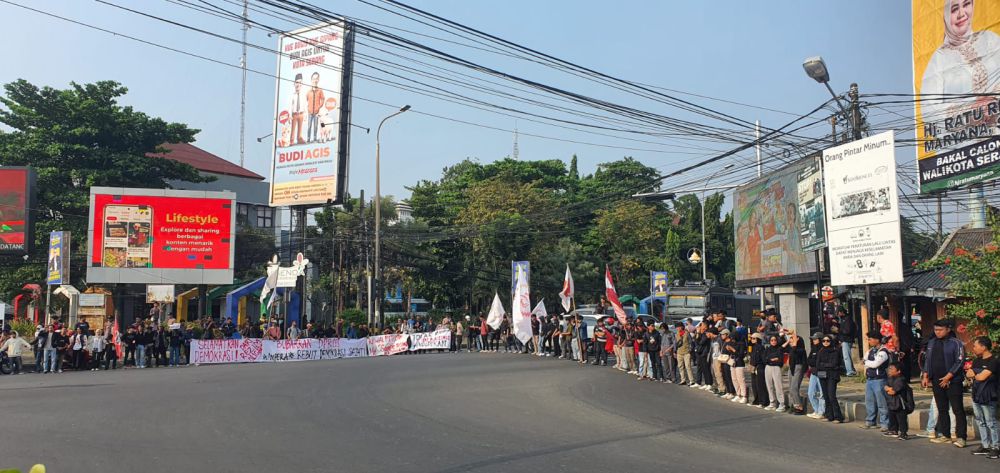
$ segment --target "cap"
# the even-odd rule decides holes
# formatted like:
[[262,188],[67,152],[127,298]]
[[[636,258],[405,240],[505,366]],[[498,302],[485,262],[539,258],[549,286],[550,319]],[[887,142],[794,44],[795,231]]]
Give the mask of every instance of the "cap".
[[822,339],[823,337],[823,333],[821,332],[816,332],[812,334],[811,339]]
[[753,333],[750,337],[758,340],[761,341],[763,340],[763,336],[759,333]]
[[720,333],[720,335],[729,336],[731,332],[727,329],[723,329]]

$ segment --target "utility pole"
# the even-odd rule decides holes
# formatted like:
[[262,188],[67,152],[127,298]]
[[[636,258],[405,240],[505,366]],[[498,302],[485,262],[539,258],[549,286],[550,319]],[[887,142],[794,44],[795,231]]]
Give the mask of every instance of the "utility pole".
[[863,119],[862,118],[859,103],[859,91],[857,83],[851,83],[848,95],[850,102],[850,113],[851,127],[854,141],[862,138]]
[[943,219],[942,206],[943,192],[936,193],[937,230],[936,237],[936,242],[939,247],[943,243]]
[[240,136],[240,166],[245,168],[245,131],[246,109],[247,73],[247,39],[249,27],[248,16],[248,0],[243,0],[242,25],[242,49],[241,62],[242,78],[241,101]]

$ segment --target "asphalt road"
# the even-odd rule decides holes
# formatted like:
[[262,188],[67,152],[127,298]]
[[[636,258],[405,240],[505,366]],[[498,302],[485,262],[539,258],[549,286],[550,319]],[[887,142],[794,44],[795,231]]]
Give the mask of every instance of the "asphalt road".
[[686,387],[639,381],[614,370],[535,356],[461,353],[274,364],[228,365],[43,375],[1,376],[0,468],[46,463],[49,472],[331,472],[642,472],[667,471],[736,472],[914,472],[975,471],[1000,465],[949,445],[932,445],[925,439],[902,442],[858,429],[856,424],[835,425],[738,405]]

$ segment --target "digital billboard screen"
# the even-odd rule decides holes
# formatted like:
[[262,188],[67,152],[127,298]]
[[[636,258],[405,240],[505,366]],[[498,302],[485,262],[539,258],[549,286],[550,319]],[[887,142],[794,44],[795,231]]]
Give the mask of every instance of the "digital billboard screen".
[[91,204],[88,234],[88,281],[96,283],[197,284],[232,284],[233,271],[235,194],[227,192],[185,191],[96,187],[91,189]]
[[33,246],[33,227],[31,207],[33,203],[34,181],[34,173],[31,168],[23,167],[0,167],[0,255],[21,255],[30,252]]

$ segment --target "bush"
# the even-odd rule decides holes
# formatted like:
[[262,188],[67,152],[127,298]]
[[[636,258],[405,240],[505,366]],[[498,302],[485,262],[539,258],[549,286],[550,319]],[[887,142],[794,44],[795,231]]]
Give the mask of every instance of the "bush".
[[367,323],[367,318],[366,313],[358,309],[345,309],[340,315],[345,321],[348,325],[351,323],[355,323],[359,325]]
[[34,337],[36,326],[32,321],[25,319],[18,319],[10,322],[11,329],[19,334],[23,338],[30,340]]

